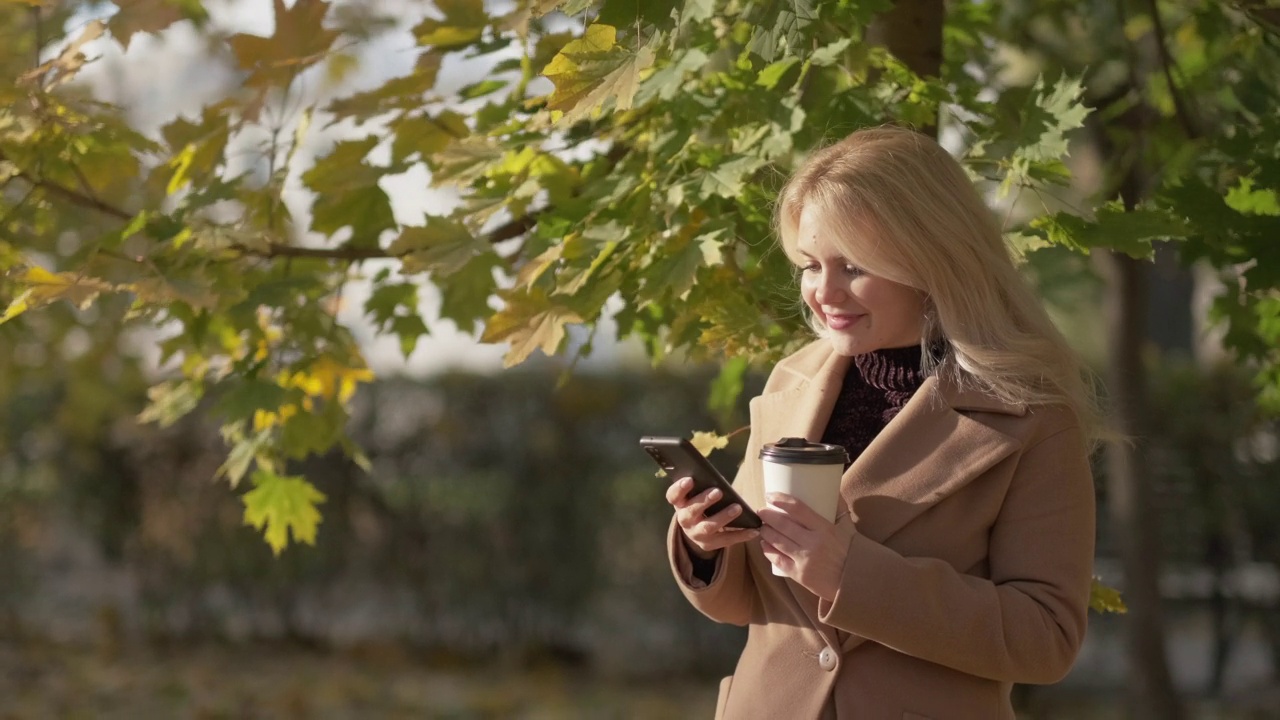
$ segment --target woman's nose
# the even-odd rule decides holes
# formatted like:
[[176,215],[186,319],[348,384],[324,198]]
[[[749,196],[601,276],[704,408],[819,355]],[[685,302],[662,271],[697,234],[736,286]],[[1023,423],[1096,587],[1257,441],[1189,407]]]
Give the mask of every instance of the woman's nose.
[[843,300],[846,292],[839,280],[834,273],[822,273],[815,294],[819,303],[826,304],[835,304]]

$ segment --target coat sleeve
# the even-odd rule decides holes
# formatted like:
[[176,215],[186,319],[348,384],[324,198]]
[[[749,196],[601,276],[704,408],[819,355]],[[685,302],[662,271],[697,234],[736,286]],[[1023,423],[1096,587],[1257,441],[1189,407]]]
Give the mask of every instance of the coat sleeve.
[[[747,561],[746,543],[725,548],[716,559],[715,572],[709,583],[704,583],[693,576],[692,563],[680,529],[673,516],[669,527],[667,543],[668,556],[679,588],[692,605],[706,616],[718,622],[740,625],[750,624],[759,595]],[[751,411],[751,428],[743,462],[732,483],[742,492],[744,481],[749,475],[749,465],[757,457],[762,441],[759,434],[754,400]],[[786,377],[781,364],[770,375],[763,392],[767,393],[778,389]]]
[[1023,452],[990,535],[988,554],[990,580],[963,574],[944,561],[932,558],[905,557],[857,533],[850,539],[841,586],[832,601],[820,600],[818,613],[822,622],[907,654],[977,676],[1017,683],[1052,683],[1069,672],[1085,635],[1092,571],[1095,524],[1094,490],[1084,438],[1079,428],[1072,427],[1051,434]]
[[681,591],[694,607],[709,618],[718,622],[745,626],[750,622],[755,594],[755,588],[746,560],[745,546],[740,544],[725,548],[716,558],[715,572],[708,584],[694,577],[690,555],[682,537],[682,532],[673,517],[668,534],[668,553],[677,583]]

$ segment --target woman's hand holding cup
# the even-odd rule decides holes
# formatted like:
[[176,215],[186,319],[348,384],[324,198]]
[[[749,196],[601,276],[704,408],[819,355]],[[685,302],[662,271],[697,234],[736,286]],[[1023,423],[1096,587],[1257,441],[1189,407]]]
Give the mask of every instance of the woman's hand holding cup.
[[759,530],[728,527],[728,523],[741,514],[742,508],[736,503],[713,515],[707,516],[706,511],[723,497],[721,491],[713,488],[693,497],[689,497],[694,481],[686,476],[672,483],[666,493],[666,499],[674,507],[676,520],[682,531],[690,551],[699,557],[710,558],[723,548],[756,538],[759,534]]
[[770,493],[765,496],[768,504],[758,512],[765,524],[762,530],[761,546],[764,554],[773,567],[775,574],[791,578],[821,598],[832,601],[839,590],[843,575],[843,567],[852,533],[850,524],[836,525],[793,496],[780,493]]

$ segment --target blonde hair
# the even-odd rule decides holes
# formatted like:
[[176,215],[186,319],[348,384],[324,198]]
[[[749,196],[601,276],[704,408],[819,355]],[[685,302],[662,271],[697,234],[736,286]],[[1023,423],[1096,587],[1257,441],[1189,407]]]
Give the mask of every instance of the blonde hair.
[[[1100,433],[1096,396],[1091,378],[1014,263],[996,219],[958,162],[931,138],[907,129],[886,126],[861,130],[811,155],[786,183],[776,204],[775,225],[785,253],[796,260],[797,230],[802,209],[816,208],[837,247],[867,272],[922,291],[927,297],[923,336],[925,372],[949,376],[961,386],[975,387],[1004,402],[1031,405],[1064,404],[1074,411],[1087,435],[1096,439]],[[819,335],[825,330],[818,319],[809,316]]]

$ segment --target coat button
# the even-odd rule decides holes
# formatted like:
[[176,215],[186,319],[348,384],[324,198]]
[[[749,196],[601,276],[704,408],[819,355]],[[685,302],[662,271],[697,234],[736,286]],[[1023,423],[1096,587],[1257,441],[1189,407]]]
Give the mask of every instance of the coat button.
[[823,670],[830,671],[834,670],[837,665],[837,655],[830,647],[826,647],[819,653],[818,660],[820,666]]

